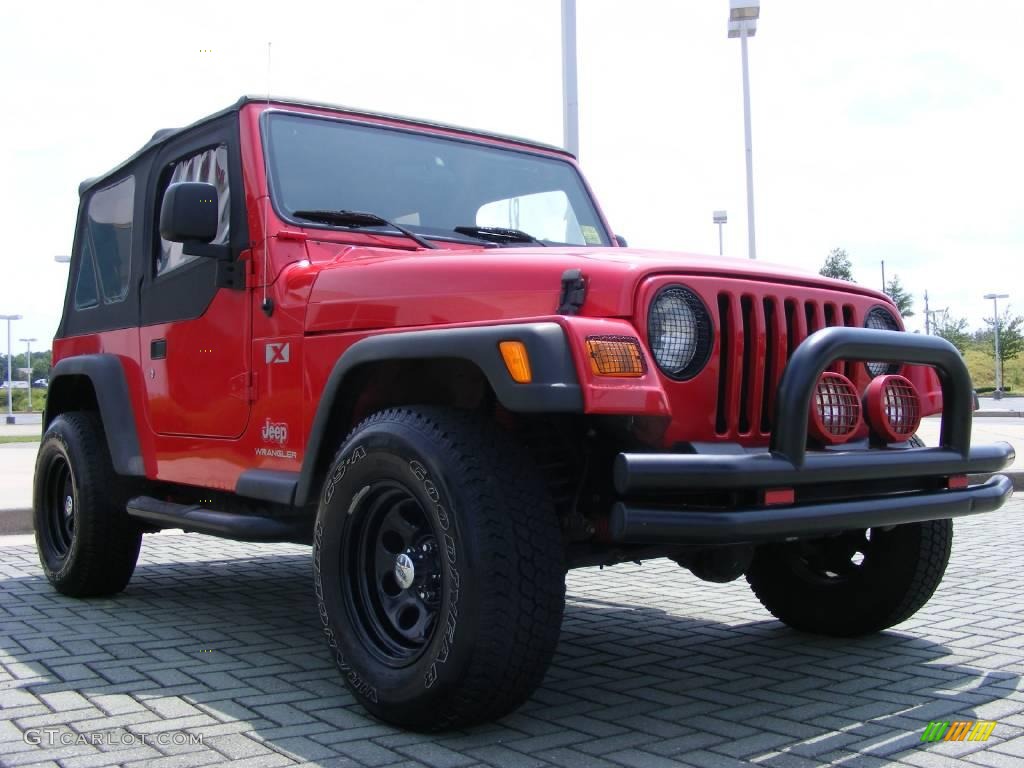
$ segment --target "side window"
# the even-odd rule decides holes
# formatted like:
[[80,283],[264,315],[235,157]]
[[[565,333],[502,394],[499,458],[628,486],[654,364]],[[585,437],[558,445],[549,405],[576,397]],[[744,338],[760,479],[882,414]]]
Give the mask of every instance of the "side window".
[[105,303],[116,303],[124,300],[127,295],[131,268],[131,256],[135,183],[132,176],[92,194],[88,204],[82,242],[78,280],[75,297],[76,308],[84,309],[99,304],[99,294]]
[[93,259],[92,250],[87,238],[84,238],[79,260],[78,274],[75,295],[75,309],[87,309],[98,305],[98,297]]
[[[187,157],[173,164],[170,175],[166,177],[160,195],[172,183],[189,181],[211,183],[218,189],[218,227],[217,236],[212,242],[218,244],[226,244],[229,239],[230,206],[227,147],[223,144]],[[181,267],[198,257],[182,254],[182,244],[160,239],[157,255],[156,275],[161,276]],[[155,214],[159,219],[159,206]]]
[[481,206],[477,213],[476,222],[477,226],[502,227],[522,230],[539,239],[576,245],[590,244],[593,239],[586,236],[593,227],[581,228],[569,199],[563,190],[551,190],[494,201]]

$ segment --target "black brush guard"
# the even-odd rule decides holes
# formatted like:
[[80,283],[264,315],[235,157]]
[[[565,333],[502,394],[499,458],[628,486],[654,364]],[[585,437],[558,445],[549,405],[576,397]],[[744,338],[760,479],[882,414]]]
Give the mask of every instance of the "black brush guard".
[[[970,448],[973,398],[970,376],[958,351],[944,339],[901,332],[835,327],[812,333],[794,352],[781,378],[775,402],[775,425],[769,451],[714,453],[714,445],[702,447],[713,452],[684,453],[619,453],[614,464],[614,486],[621,499],[611,509],[610,536],[615,541],[633,543],[723,544],[819,536],[844,530],[886,526],[976,514],[999,509],[1014,491],[1010,479],[998,474],[981,484],[964,488],[935,490],[935,478],[997,472],[1014,461],[1014,450],[1007,442]],[[939,447],[905,447],[807,453],[808,417],[815,386],[823,371],[837,360],[896,362],[934,366],[941,382],[943,405]],[[694,491],[739,491],[893,481],[911,482],[921,480],[919,491],[871,495],[870,486],[846,500],[712,510],[667,504],[664,498]]]

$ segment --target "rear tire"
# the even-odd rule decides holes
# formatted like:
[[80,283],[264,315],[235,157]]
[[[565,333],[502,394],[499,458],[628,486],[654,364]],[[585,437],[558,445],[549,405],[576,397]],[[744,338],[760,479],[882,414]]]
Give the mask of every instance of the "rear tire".
[[472,414],[442,407],[404,407],[378,412],[361,423],[346,440],[333,463],[323,490],[314,535],[314,578],[321,619],[331,648],[348,687],[367,710],[379,718],[406,728],[430,731],[470,725],[499,718],[520,706],[541,682],[557,645],[564,606],[564,563],[559,526],[542,479],[526,453],[510,436]]
[[873,529],[845,532],[839,536],[816,540],[765,545],[758,549],[746,579],[765,608],[782,622],[800,631],[835,636],[855,636],[884,630],[909,618],[927,602],[941,581],[950,555],[953,532],[951,519],[944,519],[897,526],[889,529]]
[[127,516],[122,482],[114,472],[101,422],[94,413],[70,412],[58,416],[46,431],[41,444],[35,468],[33,516],[37,548],[43,570],[47,578],[60,593],[76,597],[110,595],[123,590],[133,574],[141,543],[141,529]]

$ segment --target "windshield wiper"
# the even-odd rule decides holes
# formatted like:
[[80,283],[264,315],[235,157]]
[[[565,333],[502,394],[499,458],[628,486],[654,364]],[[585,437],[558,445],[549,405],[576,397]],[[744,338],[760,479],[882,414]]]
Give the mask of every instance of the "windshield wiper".
[[501,244],[514,243],[529,243],[547,247],[546,243],[523,231],[516,229],[498,227],[478,226],[457,226],[453,230],[460,234]]
[[292,212],[292,216],[299,218],[355,229],[364,227],[385,226],[392,228],[414,241],[423,248],[435,249],[439,247],[408,229],[384,218],[372,213],[344,210],[299,210]]

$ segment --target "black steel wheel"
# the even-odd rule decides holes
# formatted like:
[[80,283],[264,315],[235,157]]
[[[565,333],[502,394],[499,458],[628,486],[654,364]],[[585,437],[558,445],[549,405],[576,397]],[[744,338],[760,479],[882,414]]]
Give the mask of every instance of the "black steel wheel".
[[122,591],[133,574],[141,542],[141,529],[127,517],[122,481],[114,474],[101,422],[94,413],[75,412],[60,415],[51,423],[42,440],[35,468],[33,518],[38,552],[45,575],[58,591],[76,597],[107,595]]
[[74,535],[75,512],[77,508],[73,478],[70,467],[63,455],[57,454],[52,457],[50,466],[45,469],[43,480],[43,513],[47,519],[47,525],[43,527],[42,533],[46,538],[47,547],[60,559],[65,559],[70,553]]
[[561,532],[542,478],[527,454],[507,433],[475,414],[442,407],[419,406],[385,410],[366,419],[347,438],[327,474],[314,531],[314,582],[323,629],[346,683],[359,702],[375,716],[403,727],[429,731],[466,726],[498,718],[519,707],[541,682],[558,641],[564,602],[564,570]]
[[883,630],[908,619],[927,602],[941,581],[951,552],[952,521],[947,519],[922,522],[892,527],[850,531],[826,538],[766,545],[758,548],[747,577],[750,586],[765,608],[781,621],[798,630],[834,636],[855,636]]
[[396,481],[381,481],[367,486],[353,502],[351,512],[354,529],[341,556],[347,567],[341,585],[351,610],[360,616],[359,628],[364,634],[366,643],[384,664],[402,666],[416,660],[424,651],[437,627],[444,577],[437,531],[411,490]]

